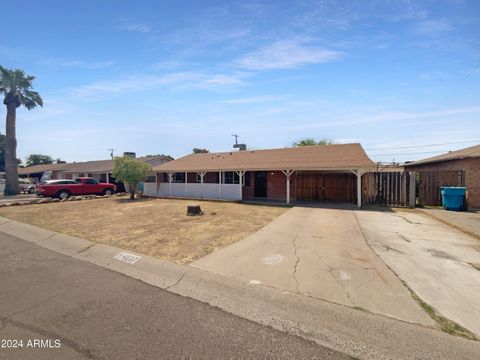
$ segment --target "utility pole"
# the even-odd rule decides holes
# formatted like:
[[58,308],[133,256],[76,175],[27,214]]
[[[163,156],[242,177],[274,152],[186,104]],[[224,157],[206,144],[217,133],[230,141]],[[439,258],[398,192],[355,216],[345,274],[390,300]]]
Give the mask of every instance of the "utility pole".
[[106,149],[110,151],[110,155],[113,160],[114,156],[114,151],[116,151],[116,149],[110,148],[111,149]]
[[231,135],[234,137],[235,137],[235,145],[238,145],[238,141],[239,135],[235,134]]

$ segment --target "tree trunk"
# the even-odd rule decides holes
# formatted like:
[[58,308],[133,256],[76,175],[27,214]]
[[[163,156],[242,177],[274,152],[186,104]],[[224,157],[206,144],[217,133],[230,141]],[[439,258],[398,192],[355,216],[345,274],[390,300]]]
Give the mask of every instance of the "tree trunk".
[[133,185],[129,183],[128,186],[130,195],[130,199],[133,200],[135,199],[135,195],[136,185],[137,184]]
[[190,216],[203,215],[203,213],[200,206],[198,205],[187,205],[187,215]]
[[16,134],[16,106],[14,102],[7,104],[5,151],[5,178],[6,182],[4,195],[14,195],[19,194],[20,191],[18,181],[17,159],[16,152],[17,145]]

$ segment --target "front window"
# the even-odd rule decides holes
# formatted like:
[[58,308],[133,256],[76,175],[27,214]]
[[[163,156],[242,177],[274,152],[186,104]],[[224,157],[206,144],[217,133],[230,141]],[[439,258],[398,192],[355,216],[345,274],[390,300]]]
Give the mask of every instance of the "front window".
[[182,173],[174,173],[173,180],[173,182],[180,183],[184,183],[185,181],[185,173],[181,172]]
[[231,171],[229,172],[225,172],[224,175],[224,183],[227,184],[239,184],[239,175],[235,172]]

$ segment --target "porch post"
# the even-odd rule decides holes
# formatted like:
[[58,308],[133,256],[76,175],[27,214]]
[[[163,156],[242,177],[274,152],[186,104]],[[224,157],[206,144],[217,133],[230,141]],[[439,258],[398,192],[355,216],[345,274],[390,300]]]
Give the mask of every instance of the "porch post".
[[239,190],[240,200],[243,200],[243,188],[242,190],[243,183],[242,179],[244,174],[245,174],[245,171],[236,171],[239,177]]
[[107,171],[106,176],[106,183],[109,183],[109,174]]
[[187,190],[188,176],[188,172],[185,172],[185,197],[187,197]]
[[219,199],[223,198],[222,197],[222,173],[223,172],[219,171]]
[[361,179],[363,172],[359,169],[358,168],[356,172],[357,178],[357,204],[358,208],[361,208],[362,204],[362,200],[361,183]]
[[158,186],[158,174],[159,173],[155,172],[155,177],[156,193],[157,197],[158,195],[158,189],[159,191]]
[[173,172],[169,172],[168,174],[169,178],[169,196],[172,196],[172,186],[173,174],[174,174]]

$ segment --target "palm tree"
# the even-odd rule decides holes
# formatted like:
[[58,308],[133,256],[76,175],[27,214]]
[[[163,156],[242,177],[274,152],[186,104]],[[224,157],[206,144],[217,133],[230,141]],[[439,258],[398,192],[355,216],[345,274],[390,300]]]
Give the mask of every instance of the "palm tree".
[[5,167],[5,195],[14,195],[19,193],[16,150],[17,145],[16,136],[16,109],[23,104],[29,111],[38,105],[43,106],[43,101],[38,92],[32,91],[32,82],[35,78],[34,76],[26,75],[24,71],[20,69],[6,69],[0,65],[0,94],[4,94],[4,104],[7,108],[6,125]]

